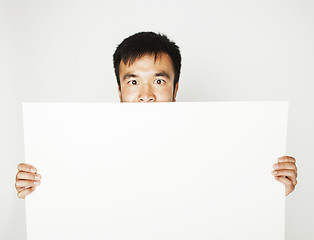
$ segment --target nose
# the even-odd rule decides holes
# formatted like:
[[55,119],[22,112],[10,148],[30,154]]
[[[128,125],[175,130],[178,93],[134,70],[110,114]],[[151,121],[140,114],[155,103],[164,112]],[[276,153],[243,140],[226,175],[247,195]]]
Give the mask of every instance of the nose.
[[154,93],[154,92],[151,87],[147,85],[143,85],[141,88],[140,93],[138,97],[138,102],[154,102],[156,101],[156,97]]

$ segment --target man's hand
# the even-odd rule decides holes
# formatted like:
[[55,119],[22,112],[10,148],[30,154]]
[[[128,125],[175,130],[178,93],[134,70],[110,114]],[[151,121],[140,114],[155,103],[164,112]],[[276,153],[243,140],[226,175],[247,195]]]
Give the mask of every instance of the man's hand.
[[35,190],[37,185],[38,186],[39,186],[41,182],[40,183],[41,175],[37,173],[37,169],[31,165],[23,163],[21,163],[16,167],[19,171],[16,175],[16,179],[15,188],[16,188],[18,192],[17,197],[25,199],[25,196],[29,194]]
[[297,170],[295,162],[296,162],[295,158],[288,156],[282,156],[277,159],[279,163],[274,164],[273,167],[275,170],[272,171],[273,176],[274,174],[275,179],[281,182],[285,185],[285,194],[286,196],[292,192],[294,190],[297,183]]

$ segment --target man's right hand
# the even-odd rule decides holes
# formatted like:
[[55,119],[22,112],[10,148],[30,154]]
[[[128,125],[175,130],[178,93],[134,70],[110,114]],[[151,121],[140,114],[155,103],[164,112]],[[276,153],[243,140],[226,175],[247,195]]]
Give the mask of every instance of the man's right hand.
[[18,171],[19,170],[17,174],[16,175],[16,179],[15,188],[18,190],[17,197],[25,199],[25,196],[29,194],[35,190],[37,185],[38,186],[39,186],[41,182],[40,183],[41,175],[37,173],[37,169],[33,166],[28,164],[22,163],[20,163],[17,167]]

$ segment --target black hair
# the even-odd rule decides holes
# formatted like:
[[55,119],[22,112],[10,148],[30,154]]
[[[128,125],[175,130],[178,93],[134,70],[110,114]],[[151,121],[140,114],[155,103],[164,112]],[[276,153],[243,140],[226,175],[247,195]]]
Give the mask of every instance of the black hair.
[[141,57],[145,55],[155,55],[155,62],[158,55],[162,53],[168,54],[172,60],[173,65],[175,74],[174,81],[174,91],[176,85],[179,80],[180,73],[181,67],[181,56],[179,48],[174,42],[169,40],[167,36],[163,34],[151,32],[139,32],[132,35],[125,39],[118,45],[114,54],[113,55],[113,63],[116,77],[119,88],[121,90],[120,84],[119,71],[119,67],[121,60],[126,64],[128,63],[130,65],[136,60]]

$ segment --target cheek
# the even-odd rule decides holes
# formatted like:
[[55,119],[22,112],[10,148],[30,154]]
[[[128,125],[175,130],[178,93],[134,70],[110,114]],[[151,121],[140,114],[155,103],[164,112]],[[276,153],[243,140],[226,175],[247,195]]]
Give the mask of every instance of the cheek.
[[122,92],[121,90],[123,100],[126,101],[134,101],[138,95],[138,89],[134,88],[130,88],[126,87],[127,88],[122,88]]
[[173,89],[170,87],[162,89],[161,89],[157,91],[156,90],[156,95],[157,99],[159,98],[160,100],[169,101],[171,100],[173,95],[172,93]]

